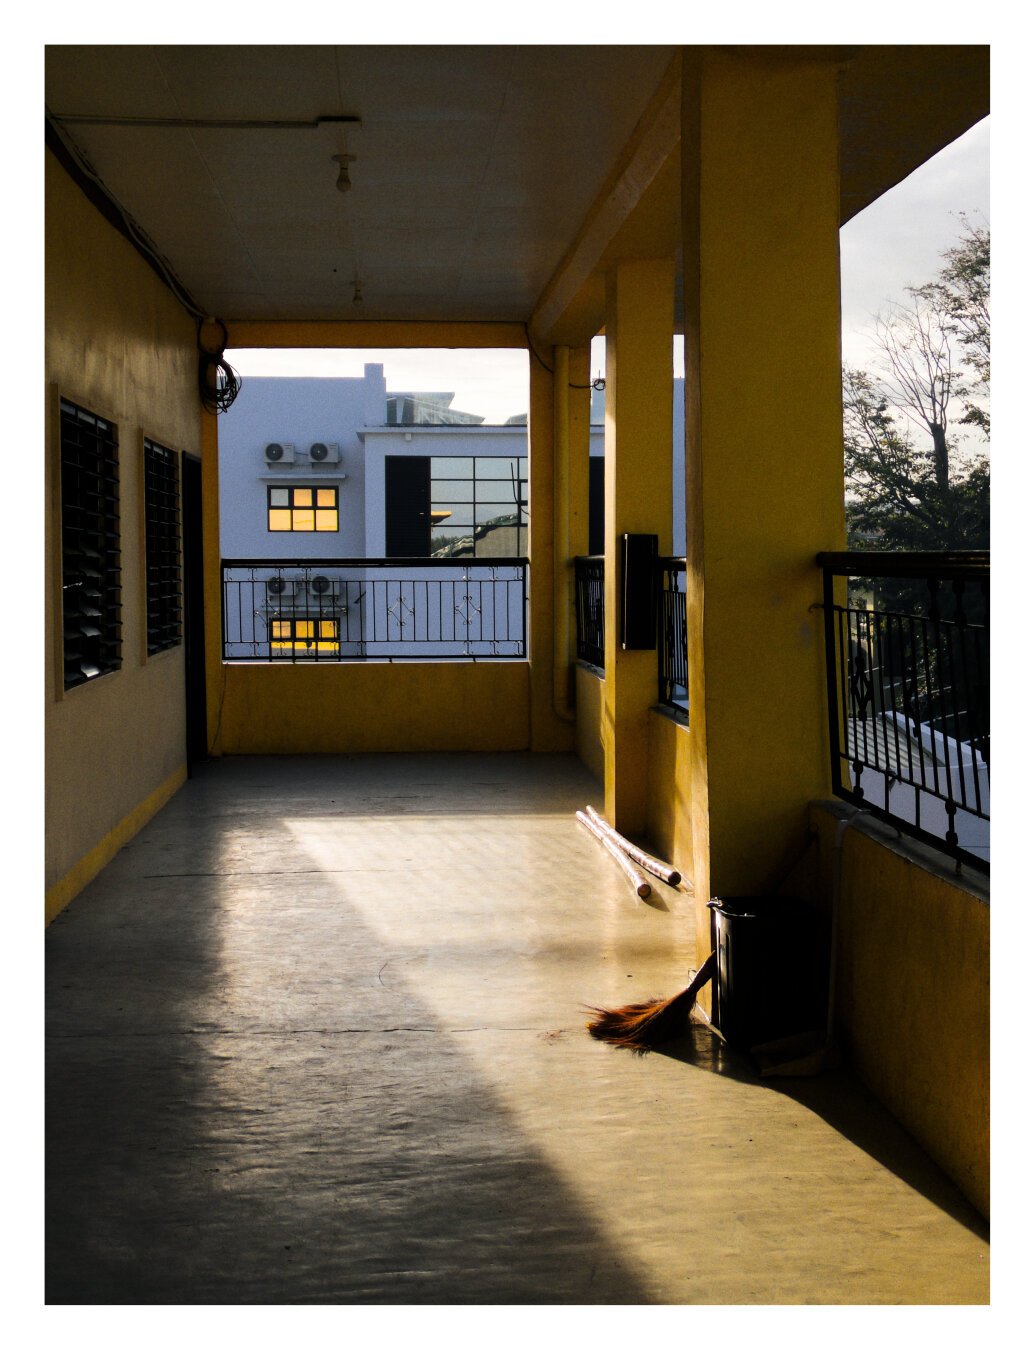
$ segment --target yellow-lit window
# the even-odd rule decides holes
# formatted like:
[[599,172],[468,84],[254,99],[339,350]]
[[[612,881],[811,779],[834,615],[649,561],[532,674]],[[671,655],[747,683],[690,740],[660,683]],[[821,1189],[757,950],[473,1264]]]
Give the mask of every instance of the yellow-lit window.
[[297,656],[338,655],[340,651],[340,619],[281,618],[270,620],[270,644],[272,653]]
[[338,487],[316,488],[308,486],[268,487],[268,530],[273,531],[302,532],[333,532],[339,529],[338,496]]

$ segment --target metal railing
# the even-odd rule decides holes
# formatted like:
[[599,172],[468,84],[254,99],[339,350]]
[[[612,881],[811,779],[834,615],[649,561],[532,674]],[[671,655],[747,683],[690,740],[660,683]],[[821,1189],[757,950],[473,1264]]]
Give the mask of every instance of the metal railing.
[[[688,710],[688,673],[686,607],[686,557],[662,557],[657,560],[656,586],[658,594],[657,615],[658,702],[684,715]],[[601,555],[574,558],[576,627],[576,650],[578,658],[602,669],[604,665],[604,559]]]
[[527,651],[528,559],[517,557],[480,560],[428,559],[226,559],[222,560],[223,660],[229,662],[343,662],[365,660],[490,660],[525,659]]
[[660,704],[681,713],[688,714],[688,665],[686,587],[686,557],[658,558],[658,698]]
[[604,556],[585,556],[574,558],[575,582],[576,635],[576,650],[578,659],[603,669],[604,662]]
[[829,728],[833,792],[840,797],[868,808],[873,814],[963,862],[989,870],[989,780],[990,734],[989,703],[989,557],[988,553],[820,553],[816,560],[823,570]]

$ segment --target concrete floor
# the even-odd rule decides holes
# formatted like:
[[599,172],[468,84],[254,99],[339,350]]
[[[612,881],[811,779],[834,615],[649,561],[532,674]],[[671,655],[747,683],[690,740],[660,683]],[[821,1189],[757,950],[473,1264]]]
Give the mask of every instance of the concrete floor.
[[657,908],[636,900],[613,863],[573,819],[574,808],[600,800],[596,783],[573,758],[496,755],[226,760],[207,765],[48,929],[48,1303],[648,1304],[985,1303],[989,1292],[985,1224],[877,1103],[844,1072],[808,1080],[757,1080],[750,1064],[697,1027],[667,1051],[639,1058],[592,1041],[581,1006],[677,992],[694,962],[685,897],[666,890]]

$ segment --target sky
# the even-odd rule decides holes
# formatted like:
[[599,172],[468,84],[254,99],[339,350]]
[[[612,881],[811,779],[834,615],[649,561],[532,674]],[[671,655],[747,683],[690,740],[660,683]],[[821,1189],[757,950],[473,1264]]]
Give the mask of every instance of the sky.
[[[904,297],[905,287],[930,281],[940,267],[940,253],[959,239],[961,212],[975,224],[989,224],[990,118],[986,118],[841,228],[843,353],[846,364],[869,365],[874,315]],[[227,355],[242,376],[362,376],[364,362],[383,362],[389,390],[453,391],[453,407],[483,416],[488,423],[501,423],[514,414],[528,412],[527,357],[523,351],[496,350],[472,352],[383,349],[363,351],[290,351],[238,349]],[[591,356],[591,375],[603,374],[603,339],[594,339]],[[674,368],[678,375],[682,356],[681,338],[674,343]]]

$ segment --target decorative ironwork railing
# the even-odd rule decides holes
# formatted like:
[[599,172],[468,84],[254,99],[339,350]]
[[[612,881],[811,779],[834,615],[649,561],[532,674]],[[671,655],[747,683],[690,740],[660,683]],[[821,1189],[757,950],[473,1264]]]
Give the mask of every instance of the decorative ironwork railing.
[[525,659],[527,650],[528,562],[527,558],[494,558],[486,561],[441,559],[344,559],[226,559],[222,561],[223,661],[294,662],[451,659],[486,660]]
[[833,791],[955,858],[988,871],[990,811],[989,623],[989,553],[820,553],[816,560],[823,569],[829,727]]
[[604,665],[604,559],[601,555],[574,558],[575,579],[576,649],[578,658],[601,669]]
[[682,713],[688,713],[688,671],[686,581],[686,557],[669,557],[658,559],[658,669],[659,703]]

